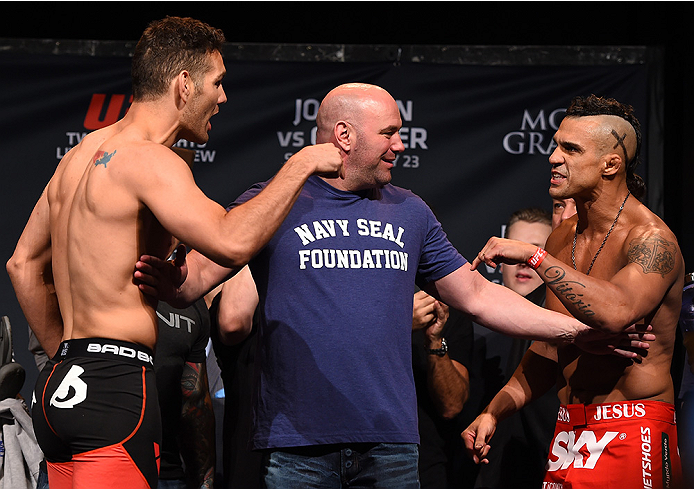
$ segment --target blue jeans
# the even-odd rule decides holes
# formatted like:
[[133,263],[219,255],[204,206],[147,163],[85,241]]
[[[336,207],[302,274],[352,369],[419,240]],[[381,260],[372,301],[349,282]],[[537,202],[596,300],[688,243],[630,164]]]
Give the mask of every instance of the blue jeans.
[[45,465],[45,461],[41,463],[37,483],[37,489],[49,489],[48,477],[47,470]]
[[416,444],[400,444],[372,443],[306,447],[278,450],[270,452],[265,456],[265,474],[264,481],[266,489],[372,489],[419,489],[418,464],[418,448]]

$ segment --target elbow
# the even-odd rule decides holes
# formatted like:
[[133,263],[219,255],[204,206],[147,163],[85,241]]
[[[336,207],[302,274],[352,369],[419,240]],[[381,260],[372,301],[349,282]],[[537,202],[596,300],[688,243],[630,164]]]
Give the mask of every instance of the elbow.
[[448,421],[452,420],[459,415],[463,408],[464,404],[464,400],[460,399],[462,400],[459,402],[452,403],[446,406],[442,407],[440,414],[442,418]]
[[6,263],[6,270],[13,284],[18,280],[22,273],[22,271],[25,267],[26,261],[19,257],[16,252],[12,256]]
[[618,334],[623,332],[627,328],[636,322],[639,318],[634,318],[630,310],[628,314],[618,315],[608,318],[603,318],[600,320],[596,320],[594,316],[584,319],[585,323],[592,328],[606,334]]
[[239,269],[247,265],[259,250],[251,246],[241,246],[231,251],[233,252],[229,256],[230,262],[231,260],[231,265],[226,265],[231,268]]
[[221,266],[232,269],[239,269],[244,267],[255,255],[259,250],[255,249],[251,246],[245,246],[241,244],[237,244],[229,248],[221,255],[214,257],[212,256],[208,257]]
[[449,402],[444,403],[439,406],[439,415],[444,419],[448,421],[455,419],[462,411],[464,406],[467,401],[469,397],[469,389],[466,388],[459,397],[449,400]]
[[219,338],[222,343],[228,346],[233,346],[241,342],[250,334],[252,327],[252,320],[246,320],[231,314],[224,314],[220,311],[218,316],[219,334]]
[[596,328],[605,333],[612,334],[617,334],[621,333],[635,322],[632,318],[625,318],[622,320],[605,322],[598,326]]

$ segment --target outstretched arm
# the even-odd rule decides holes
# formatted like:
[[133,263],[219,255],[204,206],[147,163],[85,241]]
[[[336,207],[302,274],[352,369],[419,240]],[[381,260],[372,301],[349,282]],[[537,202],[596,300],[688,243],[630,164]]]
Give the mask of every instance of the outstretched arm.
[[[206,197],[196,185],[191,172],[186,163],[167,148],[157,145],[153,145],[133,156],[148,160],[148,172],[143,172],[137,167],[126,176],[123,184],[134,190],[139,199],[154,215],[164,228],[182,242],[224,267],[239,268],[246,264],[268,241],[280,226],[298,197],[305,182],[313,174],[325,174],[334,175],[342,172],[342,158],[338,149],[329,143],[306,147],[292,156],[258,195],[244,203],[227,211],[223,207]],[[131,156],[124,151],[123,158]]]
[[489,281],[476,271],[471,270],[470,265],[467,263],[460,268],[426,287],[427,292],[439,298],[451,307],[470,315],[478,323],[495,331],[515,337],[568,344],[574,342],[580,334],[584,334],[591,329],[572,317],[545,309],[534,304],[507,288]]
[[[586,324],[608,333],[618,333],[640,320],[655,309],[670,288],[683,274],[682,258],[674,236],[668,231],[650,227],[647,233],[638,228],[631,232],[625,243],[627,264],[608,281],[590,276],[577,271],[548,253],[540,262],[537,270],[539,275],[571,314]],[[538,249],[535,245],[495,237],[490,239],[472,263],[473,269],[483,262],[491,266],[501,263],[523,263],[531,259]],[[554,249],[552,235],[547,242],[548,252]]]
[[6,266],[19,303],[30,327],[49,358],[55,356],[63,334],[63,324],[53,280],[52,265],[52,254],[49,221],[49,207],[45,189],[34,208],[12,256]]
[[427,291],[453,307],[472,316],[477,323],[500,333],[519,338],[545,341],[560,346],[572,343],[581,348],[596,353],[606,354],[611,353],[618,356],[638,361],[643,350],[648,348],[648,342],[656,338],[650,333],[651,327],[645,326],[629,325],[608,341],[608,337],[570,316],[539,307],[506,287],[490,282],[466,263],[459,269],[433,283],[428,284]]

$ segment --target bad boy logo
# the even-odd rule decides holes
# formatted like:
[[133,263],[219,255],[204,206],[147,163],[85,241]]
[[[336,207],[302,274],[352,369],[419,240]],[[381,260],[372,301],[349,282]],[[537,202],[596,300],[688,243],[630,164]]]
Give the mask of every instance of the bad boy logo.
[[57,408],[66,409],[72,408],[86,399],[87,393],[87,384],[79,376],[85,371],[81,366],[73,365],[54,393],[50,400],[50,405]]

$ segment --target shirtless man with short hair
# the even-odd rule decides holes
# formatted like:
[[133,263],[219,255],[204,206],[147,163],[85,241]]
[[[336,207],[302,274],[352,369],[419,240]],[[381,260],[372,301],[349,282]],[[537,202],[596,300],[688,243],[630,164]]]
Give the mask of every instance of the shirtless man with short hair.
[[674,415],[674,390],[670,372],[684,276],[684,263],[675,236],[665,224],[638,200],[643,190],[642,180],[634,174],[640,143],[640,128],[631,108],[612,100],[593,96],[574,99],[554,137],[557,147],[549,159],[552,166],[550,194],[554,198],[574,198],[578,214],[565,222],[547,239],[547,252],[531,244],[491,238],[472,265],[532,262],[551,292],[547,294],[546,308],[568,314],[605,333],[614,334],[633,324],[651,325],[655,338],[642,362],[633,362],[613,356],[593,355],[569,345],[559,347],[535,341],[509,382],[461,436],[476,462],[484,461],[497,422],[545,392],[556,381],[561,405],[547,466],[544,487],[594,487],[597,481],[601,487],[679,487],[681,476]]
[[211,118],[227,100],[221,81],[226,73],[222,57],[224,33],[194,19],[169,17],[148,25],[133,55],[133,102],[124,119],[89,135],[62,159],[34,209],[7,267],[22,309],[46,352],[53,357],[37,381],[34,419],[38,440],[47,458],[51,488],[78,487],[148,488],[156,486],[160,421],[153,380],[151,357],[157,337],[156,301],[143,295],[133,279],[133,265],[142,253],[167,258],[174,246],[174,237],[235,272],[268,242],[287,214],[309,176],[316,174],[334,176],[340,172],[342,163],[339,151],[330,144],[307,147],[288,160],[263,192],[245,204],[227,212],[223,207],[207,198],[196,185],[189,166],[171,148],[180,138],[201,144],[207,142]]

